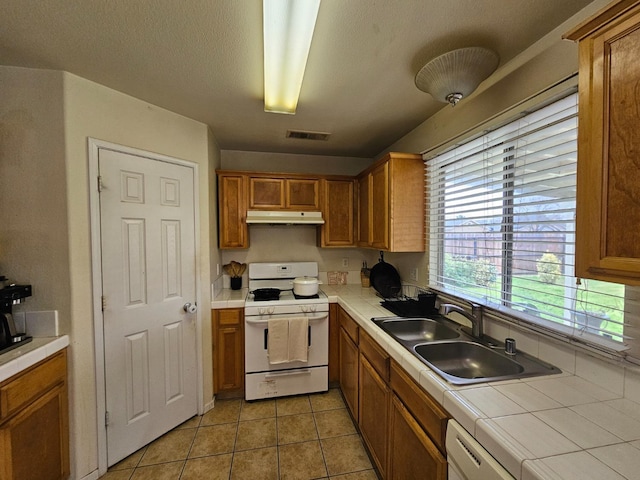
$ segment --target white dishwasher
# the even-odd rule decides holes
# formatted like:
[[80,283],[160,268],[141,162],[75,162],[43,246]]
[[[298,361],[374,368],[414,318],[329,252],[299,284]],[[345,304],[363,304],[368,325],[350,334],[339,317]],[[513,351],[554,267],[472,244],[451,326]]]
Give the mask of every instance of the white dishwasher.
[[515,480],[513,476],[501,465],[455,420],[450,419],[447,426],[446,441],[446,446],[448,469],[448,480]]

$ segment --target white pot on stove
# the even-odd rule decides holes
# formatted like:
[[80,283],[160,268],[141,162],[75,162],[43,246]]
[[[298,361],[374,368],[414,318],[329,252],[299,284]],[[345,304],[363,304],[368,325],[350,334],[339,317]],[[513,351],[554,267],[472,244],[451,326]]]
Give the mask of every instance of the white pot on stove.
[[293,287],[293,291],[295,295],[306,296],[312,296],[318,294],[319,285],[323,282],[320,282],[317,278],[313,277],[306,277],[298,277],[291,281]]

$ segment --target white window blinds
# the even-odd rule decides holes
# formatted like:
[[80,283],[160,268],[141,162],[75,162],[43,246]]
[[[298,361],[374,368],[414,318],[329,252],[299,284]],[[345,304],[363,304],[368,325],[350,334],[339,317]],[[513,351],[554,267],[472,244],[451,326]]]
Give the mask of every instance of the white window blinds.
[[429,190],[430,260],[430,282],[433,286],[544,325],[568,335],[619,350],[624,346],[624,286],[591,280],[578,280],[574,277],[577,135],[577,94],[574,94],[426,161]]

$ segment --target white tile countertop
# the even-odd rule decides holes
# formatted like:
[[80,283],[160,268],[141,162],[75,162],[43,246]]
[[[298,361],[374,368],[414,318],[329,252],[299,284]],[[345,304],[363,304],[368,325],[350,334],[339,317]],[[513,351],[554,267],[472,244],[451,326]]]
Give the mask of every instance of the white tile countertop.
[[69,337],[65,335],[54,337],[34,337],[32,341],[0,355],[0,382],[1,382],[13,376],[30,367],[63,349],[69,345]]
[[[530,335],[519,345],[528,345],[526,351],[561,368],[563,373],[555,375],[463,386],[450,385],[371,321],[372,317],[393,316],[378,304],[382,301],[371,288],[363,288],[358,284],[344,285],[323,285],[322,289],[329,297],[330,302],[340,304],[367,333],[373,337],[389,354],[517,479],[528,480],[556,479],[568,480],[603,479],[612,480],[637,479],[640,471],[640,372],[614,365]],[[212,308],[242,308],[241,291],[224,291],[212,301]],[[517,336],[516,332],[503,326],[495,331]],[[503,341],[489,329],[488,335]]]

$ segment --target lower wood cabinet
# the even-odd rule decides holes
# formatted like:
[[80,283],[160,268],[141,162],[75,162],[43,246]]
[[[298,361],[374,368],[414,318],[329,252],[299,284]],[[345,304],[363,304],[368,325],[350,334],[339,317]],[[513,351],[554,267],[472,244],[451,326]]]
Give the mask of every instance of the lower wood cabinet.
[[0,384],[0,480],[54,480],[67,479],[70,473],[69,459],[68,406],[66,349],[58,353]]
[[428,480],[445,480],[447,476],[447,463],[444,457],[397,396],[393,394],[391,403],[389,455],[389,472],[385,478],[401,480],[413,479]]
[[338,310],[340,307],[335,303],[331,303],[329,306],[329,357],[328,364],[329,386],[332,387],[339,386],[340,378],[340,356],[339,352],[340,336],[340,328],[338,314]]
[[214,393],[229,397],[243,397],[244,390],[244,309],[224,309],[212,310],[213,372]]
[[339,338],[340,384],[345,401],[359,427],[363,440],[382,479],[394,479],[447,480],[447,471],[445,444],[446,428],[449,416],[442,406],[422,389],[398,363],[391,359],[388,353],[339,306],[338,315],[340,327]]
[[388,439],[389,417],[389,409],[391,394],[388,385],[380,376],[365,356],[361,354],[360,359],[359,412],[359,425],[363,439],[382,477],[386,479],[387,473]]
[[345,402],[350,410],[353,417],[357,422],[358,416],[358,398],[359,374],[358,363],[359,359],[358,346],[348,335],[344,328],[340,328],[340,338],[339,342],[340,360],[340,386]]

